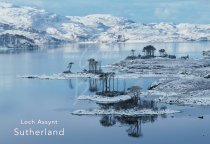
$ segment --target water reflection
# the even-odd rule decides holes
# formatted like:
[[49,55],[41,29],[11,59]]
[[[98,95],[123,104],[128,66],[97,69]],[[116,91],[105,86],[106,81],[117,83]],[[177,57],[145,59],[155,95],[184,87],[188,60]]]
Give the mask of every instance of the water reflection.
[[[159,115],[154,115],[136,116],[125,116],[105,115],[101,117],[101,118],[99,121],[102,126],[107,127],[112,127],[118,124],[121,126],[119,127],[128,127],[126,130],[127,133],[129,137],[135,137],[137,138],[143,136],[142,128],[142,124],[149,123],[153,123],[157,120],[158,116]],[[158,110],[159,108],[156,105],[154,101],[148,101],[144,100],[140,103],[137,103],[133,101],[117,103],[118,104],[105,104],[101,105],[100,103],[100,107],[103,109],[110,109],[110,107],[117,110],[124,109],[133,108],[137,107],[143,110],[144,109],[149,109]],[[162,118],[167,118],[167,115],[163,114],[165,115],[161,115]],[[161,107],[160,109],[166,109],[166,107]]]
[[74,89],[74,87],[72,83],[72,80],[70,78],[68,81],[68,85],[70,89]]
[[96,79],[89,79],[89,91],[92,92],[97,92],[98,90],[98,80]]
[[156,121],[158,117],[157,115],[145,116],[134,117],[130,116],[117,116],[105,115],[107,116],[102,116],[100,120],[100,124],[105,127],[111,127],[117,125],[115,124],[119,124],[121,128],[122,127],[127,127],[126,130],[127,133],[129,137],[137,137],[135,138],[141,137],[143,136],[142,125],[142,124],[149,123],[149,122],[152,123]]
[[[110,82],[111,81],[107,82],[106,81],[107,85],[106,87],[106,84],[104,84],[104,80],[100,79],[90,78],[84,78],[80,79],[84,84],[86,83],[88,87],[88,91],[91,93],[103,92],[107,90],[108,91],[113,92],[118,91],[122,91],[124,94],[126,91],[126,81],[123,79],[115,79],[114,81]],[[75,88],[74,84],[73,84],[72,79],[68,79],[68,86],[70,89],[74,89]],[[78,81],[74,81],[73,79],[74,82],[76,82]],[[75,85],[77,85],[76,83]]]
[[[122,127],[128,127],[126,130],[127,133],[129,137],[135,137],[137,138],[143,136],[142,128],[142,124],[149,123],[153,123],[157,120],[158,116],[159,115],[153,115],[135,116],[127,116],[121,115],[123,116],[113,115],[106,115],[102,116],[100,120],[99,120],[101,125],[105,127],[110,127],[114,126],[118,124]],[[115,109],[116,111],[119,110],[134,109],[138,109],[142,110],[147,109],[151,109],[155,111],[159,110],[166,109],[165,105],[159,108],[154,101],[144,100],[139,100],[131,99],[131,100],[123,102],[112,104],[97,104],[99,105],[101,109]],[[167,118],[167,116],[168,115],[164,114],[160,116],[163,118]]]
[[[102,115],[100,119],[99,120],[100,125],[104,127],[113,127],[118,126],[122,127],[126,129],[125,131],[129,137],[138,138],[142,137],[143,135],[142,125],[148,123],[153,123],[158,119],[158,115],[150,115],[134,116],[116,115],[112,114],[114,115]],[[138,96],[128,100],[115,103],[96,103],[99,109],[102,110],[108,110],[121,111],[134,109],[137,110],[148,110],[148,109],[156,111],[166,109],[166,107],[162,106],[163,107],[159,107],[155,101],[151,100],[147,100],[143,98],[140,98],[139,95],[140,93],[136,93]],[[104,82],[100,79],[88,78],[90,79],[83,79],[84,82],[88,83],[88,91],[92,93],[96,93],[104,90],[105,91],[103,83]],[[126,86],[126,81],[122,80],[121,79],[119,83],[115,80],[117,85],[119,85],[119,89],[123,89],[127,92],[132,91],[132,88],[136,88],[136,86],[131,86],[131,87],[127,89]],[[110,85],[109,89],[114,89],[112,88],[118,89],[117,86],[113,86],[113,83],[110,83]],[[162,118],[167,118],[167,116],[165,115],[161,115]],[[139,92],[140,88],[138,91]]]
[[26,48],[28,49],[19,48],[21,49],[17,48],[8,48],[4,49],[0,48],[0,54],[16,54],[25,53],[36,52],[40,50],[37,48]]
[[32,52],[41,50],[45,51],[46,50],[53,50],[62,48],[64,52],[64,53],[81,52],[79,53],[86,51],[91,51],[91,54],[94,54],[98,52],[113,51],[111,52],[117,51],[121,53],[122,51],[126,52],[126,53],[132,49],[136,50],[140,52],[141,52],[144,46],[152,44],[157,50],[161,49],[165,49],[170,53],[174,55],[176,55],[190,53],[194,55],[199,52],[205,50],[209,50],[209,42],[184,42],[182,43],[119,43],[107,44],[91,43],[76,43],[59,45],[53,44],[55,45],[47,45],[40,48],[29,48],[25,49],[15,48],[0,48],[0,54],[22,53],[28,52]]
[[[142,124],[150,122],[152,123],[156,121],[158,117],[158,115],[154,115],[136,116],[127,116],[121,115],[123,116],[117,115],[105,115],[103,116],[102,116],[100,120],[99,119],[101,125],[105,127],[110,127],[114,126],[118,124],[123,127],[128,127],[126,131],[129,137],[133,137],[137,138],[143,136],[142,128]],[[150,109],[156,111],[166,109],[165,105],[159,108],[154,100],[145,100],[141,98],[140,97],[141,91],[140,93],[141,88],[138,86],[131,86],[131,87],[127,89],[129,94],[132,95],[132,99],[126,101],[122,101],[117,103],[97,103],[101,110],[114,110],[116,111],[133,109],[138,110],[144,110]],[[90,89],[88,90],[94,91],[94,92],[98,90],[98,85],[97,87],[98,81],[95,79],[90,79],[89,82]],[[120,82],[124,84],[120,86],[124,88],[124,93],[126,90],[126,81],[124,81],[124,80]],[[119,83],[117,81],[117,85],[116,87],[114,82],[114,77],[113,79],[112,87],[113,91],[115,87],[118,89],[118,85]],[[102,82],[102,91],[104,91],[104,90],[103,86],[106,84],[103,84],[103,79]],[[108,88],[111,89],[110,80],[109,83]],[[166,114],[161,117],[166,118]]]
[[126,83],[125,79],[120,79],[120,80],[116,78],[112,77],[107,77],[109,78],[102,78],[98,79],[90,78],[88,79],[89,83],[89,92],[96,92],[97,95],[101,95],[106,93],[107,95],[105,96],[108,96],[109,93],[116,94],[126,94]]

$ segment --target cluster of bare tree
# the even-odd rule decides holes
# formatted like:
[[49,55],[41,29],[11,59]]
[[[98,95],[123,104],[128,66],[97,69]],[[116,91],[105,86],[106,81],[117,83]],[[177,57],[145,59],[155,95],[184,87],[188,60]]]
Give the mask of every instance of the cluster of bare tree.
[[[142,57],[140,53],[137,55],[135,55],[135,51],[133,48],[131,51],[131,55],[126,57],[126,59],[134,60],[135,59],[146,59],[156,57],[155,54],[156,49],[155,47],[151,45],[148,45],[144,47],[142,51],[144,54]],[[167,54],[165,49],[160,49],[159,52],[159,57],[167,57],[173,59],[177,58],[176,57],[175,55],[169,55]]]
[[91,58],[89,59],[88,60],[89,64],[89,68],[88,72],[91,73],[98,74],[102,73],[101,64],[101,62],[99,61],[94,60],[96,59]]

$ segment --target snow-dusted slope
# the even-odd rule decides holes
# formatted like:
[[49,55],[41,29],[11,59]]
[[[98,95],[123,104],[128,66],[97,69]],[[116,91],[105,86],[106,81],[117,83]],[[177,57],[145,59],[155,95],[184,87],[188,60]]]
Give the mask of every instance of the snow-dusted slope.
[[36,47],[40,46],[44,44],[59,44],[65,42],[100,42],[104,43],[121,42],[169,42],[192,41],[206,41],[210,40],[210,25],[181,24],[176,25],[168,23],[154,23],[148,24],[136,23],[130,20],[123,18],[116,17],[109,15],[102,15],[98,14],[90,15],[82,17],[76,16],[62,16],[52,13],[50,13],[44,10],[30,7],[20,6],[16,6],[9,3],[0,2],[0,47]]
[[163,102],[173,104],[193,105],[202,105],[209,106],[210,104],[210,80],[204,78],[198,77],[190,78],[185,77],[181,78],[164,78],[157,81],[152,84],[150,88],[149,95],[157,95],[160,97],[157,99],[161,102]]

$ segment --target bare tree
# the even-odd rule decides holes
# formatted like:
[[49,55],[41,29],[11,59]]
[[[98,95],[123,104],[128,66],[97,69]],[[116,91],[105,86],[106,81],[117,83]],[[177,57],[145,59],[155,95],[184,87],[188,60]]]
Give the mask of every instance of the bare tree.
[[128,89],[130,93],[130,94],[134,100],[138,102],[138,101],[140,98],[141,91],[141,87],[139,86],[133,86],[129,88]]
[[88,58],[89,66],[89,72],[92,73],[95,71],[95,66],[96,62],[95,64],[95,59],[91,58],[89,60]]
[[131,51],[131,56],[134,57],[135,51],[133,48]]
[[154,57],[155,55],[154,54],[155,50],[156,50],[154,46],[150,45],[147,46],[143,48],[143,53],[144,51],[145,56],[150,57]]
[[164,56],[166,53],[165,49],[161,49],[159,50],[160,56]]
[[72,65],[75,63],[71,62],[70,62],[67,67],[69,71],[70,73],[71,71]]

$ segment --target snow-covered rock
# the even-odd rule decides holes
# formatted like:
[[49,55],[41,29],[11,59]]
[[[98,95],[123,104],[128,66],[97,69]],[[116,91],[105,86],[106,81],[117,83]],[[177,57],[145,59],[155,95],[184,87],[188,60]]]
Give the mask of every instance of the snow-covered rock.
[[0,37],[0,46],[8,48],[14,48],[18,47],[19,48],[37,48],[38,46],[35,42],[34,40],[22,35],[18,34],[11,34],[5,33],[7,34],[1,34]]
[[[27,37],[26,46],[26,48],[28,44],[31,46],[40,46],[44,44],[60,44],[68,42],[89,42],[102,43],[125,42],[172,42],[195,41],[210,41],[210,25],[189,24],[185,23],[183,24],[161,23],[153,23],[149,24],[137,23],[127,19],[110,15],[102,14],[95,14],[82,17],[76,16],[63,16],[48,12],[45,10],[31,7],[23,6],[16,6],[12,4],[8,3],[0,2],[0,38],[3,39],[4,34],[13,35],[13,37],[17,35],[21,35],[25,41]],[[9,45],[15,45],[12,47],[19,47],[19,44],[9,39]],[[0,40],[0,47],[7,47],[6,41]],[[15,39],[21,39],[16,37],[15,37]]]

